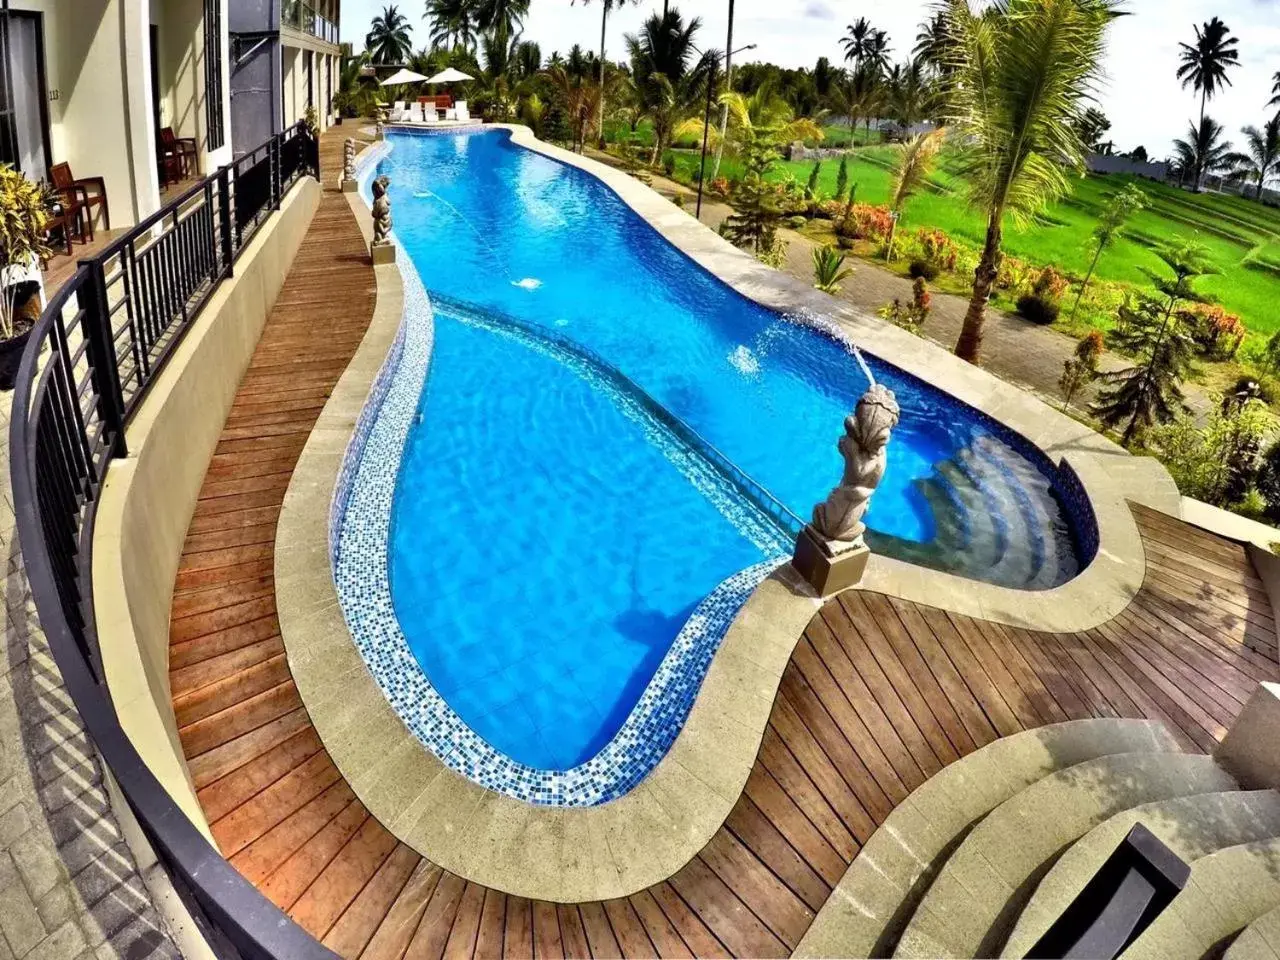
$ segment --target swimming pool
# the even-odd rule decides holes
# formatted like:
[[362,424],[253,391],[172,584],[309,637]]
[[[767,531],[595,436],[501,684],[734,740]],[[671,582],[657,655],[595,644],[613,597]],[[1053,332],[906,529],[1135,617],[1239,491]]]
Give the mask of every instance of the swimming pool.
[[[784,318],[741,297],[676,251],[593,176],[512,144],[504,132],[390,136],[393,150],[378,167],[390,177],[397,238],[424,283],[434,311],[430,367],[396,462],[385,550],[389,593],[398,627],[430,687],[461,725],[519,778],[532,772],[570,774],[627,747],[626,773],[608,788],[574,792],[553,776],[536,802],[597,802],[615,796],[655,763],[683,722],[711,653],[735,609],[726,599],[688,635],[689,616],[728,579],[739,603],[746,585],[733,575],[750,567],[758,577],[787,554],[795,527],[839,477],[839,425],[867,384],[843,342],[814,328],[815,318]],[[1055,471],[1041,455],[989,419],[873,357],[874,375],[896,392],[904,414],[889,449],[889,467],[868,516],[873,550],[1016,588],[1049,588],[1073,576],[1079,564],[1070,523],[1054,492]]]

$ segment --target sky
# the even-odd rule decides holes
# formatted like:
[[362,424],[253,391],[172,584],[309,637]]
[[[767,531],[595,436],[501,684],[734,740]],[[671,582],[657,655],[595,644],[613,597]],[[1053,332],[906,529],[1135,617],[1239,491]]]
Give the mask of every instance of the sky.
[[[1226,126],[1227,136],[1241,147],[1240,127],[1265,123],[1272,76],[1280,69],[1280,0],[1126,0],[1128,14],[1111,28],[1099,104],[1113,123],[1109,135],[1119,153],[1143,144],[1155,160],[1169,155],[1172,142],[1198,117],[1199,99],[1192,89],[1183,90],[1175,76],[1180,41],[1194,42],[1193,26],[1218,15],[1238,37],[1241,66],[1230,73],[1232,85],[1210,102],[1208,113]],[[838,62],[843,54],[838,42],[848,23],[862,16],[889,33],[894,58],[907,58],[920,22],[930,13],[929,0],[735,0],[734,48],[753,43],[758,47],[739,56],[741,61],[764,60],[788,67],[811,67],[820,55]],[[546,58],[553,50],[566,51],[575,43],[597,50],[600,30],[599,0],[586,5],[565,0],[532,0],[523,39],[538,41]],[[724,48],[728,0],[671,0],[685,16],[697,15],[703,23],[697,38],[700,47]],[[635,32],[643,20],[661,5],[660,0],[640,0],[639,4],[629,3],[609,17],[605,55],[614,60],[624,60],[624,33]],[[342,0],[341,38],[360,48],[371,19],[381,10],[386,0]],[[424,0],[403,0],[397,5],[413,24],[415,48],[428,44]]]

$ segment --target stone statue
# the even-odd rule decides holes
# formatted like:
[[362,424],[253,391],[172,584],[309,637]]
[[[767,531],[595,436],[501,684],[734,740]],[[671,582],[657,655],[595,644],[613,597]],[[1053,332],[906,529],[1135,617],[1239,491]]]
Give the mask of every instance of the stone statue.
[[880,384],[873,384],[858,402],[854,413],[844,419],[845,432],[838,442],[838,448],[845,461],[842,479],[825,501],[814,508],[812,527],[839,550],[865,547],[863,537],[866,527],[862,520],[868,508],[871,496],[883,477],[887,456],[886,449],[892,430],[899,422],[900,410],[892,391]]
[[345,181],[351,181],[355,180],[355,173],[354,169],[356,150],[356,144],[354,138],[347,138],[344,144],[343,169],[343,174],[342,179]]
[[390,245],[390,234],[392,227],[391,206],[388,194],[389,178],[384,175],[375,179],[372,184],[372,191],[373,197],[372,212],[374,223],[374,233],[373,246]]

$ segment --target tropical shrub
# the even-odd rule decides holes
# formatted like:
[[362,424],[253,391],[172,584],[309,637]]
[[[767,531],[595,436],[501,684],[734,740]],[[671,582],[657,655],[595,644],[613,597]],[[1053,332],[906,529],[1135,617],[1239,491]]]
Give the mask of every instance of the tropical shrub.
[[1064,369],[1059,381],[1059,386],[1064,395],[1063,408],[1067,408],[1076,392],[1096,379],[1098,375],[1098,364],[1105,347],[1103,335],[1099,330],[1092,330],[1078,342],[1071,358],[1064,361]]
[[[46,187],[27,178],[7,163],[0,166],[0,267],[27,267],[33,258],[42,259],[51,255],[44,235],[48,223],[49,209],[54,197]],[[30,293],[21,289],[26,285],[14,283],[0,290],[0,338],[8,339],[25,331],[16,328],[23,319],[20,309]]]
[[836,231],[854,239],[882,241],[888,237],[892,228],[892,216],[887,207],[864,204],[853,203],[846,206],[846,210]]
[[1004,255],[1001,260],[995,284],[998,289],[1007,290],[1018,290],[1027,284],[1032,269],[1024,262],[1015,257]]
[[1180,313],[1191,335],[1206,357],[1220,360],[1234,358],[1245,338],[1247,331],[1239,316],[1227,313],[1219,304],[1193,303],[1184,308]]
[[729,195],[731,188],[730,180],[723,176],[712,178],[708,186],[709,191],[714,194],[725,197]]
[[1047,266],[1038,273],[1028,292],[1019,297],[1017,304],[1017,313],[1032,322],[1044,325],[1051,324],[1057,320],[1060,313],[1060,298],[1067,288],[1066,278],[1051,266]]
[[929,281],[935,280],[940,272],[938,266],[927,259],[918,256],[911,261],[908,271],[910,276],[914,279],[925,279]]
[[913,284],[913,298],[908,304],[896,299],[878,311],[880,317],[912,333],[919,333],[931,310],[932,298],[924,278],[917,278]]
[[676,157],[673,151],[667,150],[662,155],[662,168],[665,175],[669,178],[674,175],[676,167]]
[[917,230],[916,241],[919,247],[922,259],[933,265],[940,272],[951,272],[956,269],[959,253],[957,245],[944,231],[937,229],[923,229]]
[[1262,401],[1250,397],[1236,404],[1229,396],[1218,409],[1210,413],[1202,427],[1193,414],[1184,413],[1170,423],[1152,429],[1147,438],[1149,446],[1158,451],[1182,494],[1220,506],[1228,506],[1241,501],[1260,474],[1259,449],[1274,427]]
[[826,245],[813,248],[812,257],[815,288],[832,295],[839,293],[841,282],[853,274],[852,269],[844,266],[846,256],[831,246]]
[[1257,489],[1265,502],[1267,516],[1274,522],[1280,522],[1280,441],[1272,443],[1264,452],[1259,462],[1256,480]]

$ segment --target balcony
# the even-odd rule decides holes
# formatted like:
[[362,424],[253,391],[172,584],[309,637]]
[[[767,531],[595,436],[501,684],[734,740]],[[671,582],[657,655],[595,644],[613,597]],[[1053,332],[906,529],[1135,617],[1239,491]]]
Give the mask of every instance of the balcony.
[[284,0],[281,19],[282,25],[334,45],[338,44],[339,27],[337,23],[331,21],[319,13],[314,5],[303,0]]

